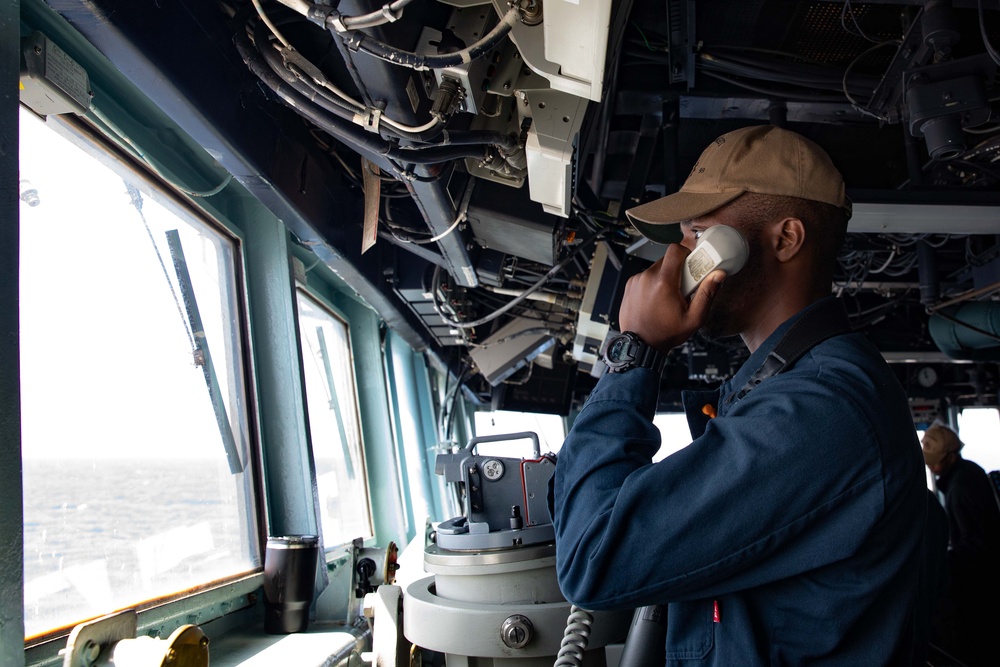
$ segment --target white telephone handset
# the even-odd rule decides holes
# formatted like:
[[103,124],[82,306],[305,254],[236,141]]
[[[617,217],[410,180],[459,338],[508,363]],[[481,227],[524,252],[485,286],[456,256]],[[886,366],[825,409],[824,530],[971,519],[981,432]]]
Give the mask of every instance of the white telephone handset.
[[694,249],[685,261],[681,282],[681,291],[685,297],[689,297],[708,274],[717,269],[724,270],[729,276],[737,273],[744,265],[748,257],[749,249],[747,241],[739,231],[730,226],[718,224],[704,230]]

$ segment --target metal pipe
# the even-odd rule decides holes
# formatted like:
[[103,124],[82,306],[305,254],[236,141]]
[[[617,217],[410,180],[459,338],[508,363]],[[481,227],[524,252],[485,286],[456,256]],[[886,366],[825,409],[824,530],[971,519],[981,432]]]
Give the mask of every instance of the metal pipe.
[[938,276],[936,250],[925,241],[920,241],[917,245],[918,273],[920,286],[920,302],[925,306],[932,306],[940,300],[940,284]]

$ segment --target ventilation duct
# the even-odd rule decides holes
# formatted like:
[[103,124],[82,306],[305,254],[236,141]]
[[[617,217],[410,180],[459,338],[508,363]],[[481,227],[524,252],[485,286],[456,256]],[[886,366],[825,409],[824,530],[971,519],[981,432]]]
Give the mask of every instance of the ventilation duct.
[[973,302],[943,308],[931,315],[929,322],[929,330],[931,337],[942,352],[953,359],[980,361],[993,361],[1000,360],[1000,302]]

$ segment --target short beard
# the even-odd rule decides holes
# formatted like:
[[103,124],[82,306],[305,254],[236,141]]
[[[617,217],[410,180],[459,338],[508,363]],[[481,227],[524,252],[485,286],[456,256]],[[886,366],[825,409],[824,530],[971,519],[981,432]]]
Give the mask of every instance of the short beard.
[[740,271],[726,279],[720,287],[705,323],[700,330],[701,334],[711,341],[740,334],[748,328],[751,309],[764,292],[762,262],[763,251],[760,245],[761,234],[760,229],[739,229],[746,237],[751,250],[747,262]]

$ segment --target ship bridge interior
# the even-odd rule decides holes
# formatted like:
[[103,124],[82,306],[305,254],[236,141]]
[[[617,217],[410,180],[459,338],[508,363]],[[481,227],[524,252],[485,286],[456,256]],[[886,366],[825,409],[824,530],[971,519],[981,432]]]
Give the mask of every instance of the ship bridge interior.
[[[549,657],[556,652],[508,609],[465,615],[482,598],[505,595],[527,566],[550,567],[554,540],[543,499],[554,460],[531,427],[512,429],[530,445],[523,460],[488,454],[474,417],[504,412],[550,416],[566,429],[606,369],[601,350],[616,331],[625,282],[661,258],[667,247],[644,238],[627,220],[628,209],[678,191],[704,148],[725,131],[770,124],[798,132],[823,148],[843,175],[854,210],[829,290],[846,304],[851,327],[875,343],[908,394],[915,430],[987,407],[996,423],[1000,366],[1000,6],[983,0],[16,0],[0,5],[1,87],[0,170],[18,189],[0,202],[0,540],[15,556],[0,558],[0,667],[106,665],[105,640],[144,633],[196,651],[212,644],[212,664],[236,667],[282,664],[360,665],[365,647],[411,665],[401,644],[372,648],[371,620],[401,624],[388,597],[366,611],[365,596],[390,583],[412,544],[438,586],[463,599],[443,611],[435,600],[407,595],[406,604],[424,610],[423,625],[404,633],[424,640],[425,655],[454,652],[453,665],[494,665],[462,641],[486,636],[461,624],[489,618],[492,656]],[[311,633],[264,633],[265,561],[272,538],[319,536]],[[698,334],[666,356],[656,413],[679,418],[681,391],[710,388],[732,376],[749,356],[740,338],[710,339]],[[26,133],[37,126],[90,155],[67,180],[78,185],[106,166],[112,189],[83,205],[88,193],[58,194],[45,180],[71,163]],[[465,566],[503,571],[499,587],[466,589],[446,577]],[[569,604],[543,608],[545,629],[565,622]],[[625,618],[614,617],[592,641],[613,644]],[[484,500],[473,474],[504,481]],[[73,627],[114,612],[115,619],[79,634]],[[201,520],[168,514],[177,509],[224,513]],[[547,575],[540,600],[560,594]],[[529,541],[496,545],[531,528]],[[464,455],[475,457],[475,473],[463,472]]]

